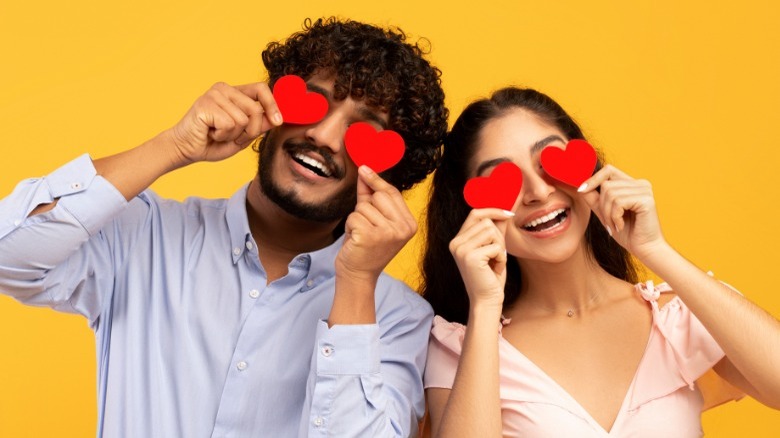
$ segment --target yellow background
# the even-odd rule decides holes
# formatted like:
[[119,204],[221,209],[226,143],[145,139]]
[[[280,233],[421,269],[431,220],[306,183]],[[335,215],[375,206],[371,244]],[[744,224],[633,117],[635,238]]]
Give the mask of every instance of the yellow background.
[[[777,280],[778,217],[778,126],[780,122],[780,8],[773,1],[744,0],[739,2],[621,1],[491,1],[439,3],[428,1],[263,1],[203,0],[111,2],[86,0],[29,2],[2,0],[0,7],[0,196],[9,193],[22,178],[43,175],[84,151],[97,157],[130,148],[176,122],[191,103],[214,82],[243,83],[264,79],[259,54],[268,41],[282,38],[299,29],[304,18],[335,14],[383,25],[395,23],[415,38],[423,35],[431,41],[432,59],[442,70],[448,104],[455,116],[470,101],[506,84],[530,85],[550,94],[577,118],[593,143],[605,149],[611,162],[632,175],[652,180],[666,236],[687,257],[731,283],[774,315],[780,315]],[[83,437],[95,434],[96,408],[94,340],[83,318],[23,306],[6,297],[0,297],[0,437]],[[193,194],[210,197],[226,197],[253,176],[255,156],[249,151],[219,164],[198,164],[162,178],[153,187],[164,195],[178,199]],[[711,437],[780,436],[780,414],[748,399],[705,413],[704,430]],[[417,284],[417,239],[390,265],[391,274]],[[422,212],[426,185],[408,195],[415,213]]]

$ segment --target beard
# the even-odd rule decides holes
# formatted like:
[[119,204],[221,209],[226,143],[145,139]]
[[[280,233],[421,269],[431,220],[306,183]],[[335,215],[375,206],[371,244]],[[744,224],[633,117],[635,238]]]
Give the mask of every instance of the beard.
[[357,185],[356,181],[339,190],[334,196],[319,203],[307,202],[301,200],[294,188],[283,188],[274,181],[273,172],[273,160],[275,155],[281,153],[291,154],[297,151],[317,151],[331,166],[334,170],[334,176],[338,178],[344,178],[344,171],[336,166],[328,152],[313,146],[305,142],[300,143],[289,140],[280,145],[275,141],[273,129],[259,142],[258,174],[261,188],[264,194],[284,211],[294,217],[305,220],[324,223],[344,220],[354,209],[357,201],[356,189]]

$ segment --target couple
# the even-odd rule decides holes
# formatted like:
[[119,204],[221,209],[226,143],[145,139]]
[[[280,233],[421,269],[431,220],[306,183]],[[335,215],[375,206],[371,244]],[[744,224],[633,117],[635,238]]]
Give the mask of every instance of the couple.
[[[538,166],[542,146],[560,147],[583,134],[557,104],[533,90],[506,89],[467,108],[445,140],[448,114],[437,70],[399,33],[359,23],[330,19],[307,23],[305,30],[267,48],[262,57],[269,74],[268,84],[216,85],[200,97],[177,125],[134,149],[94,161],[83,155],[42,179],[24,181],[0,205],[0,291],[23,302],[84,315],[97,335],[100,436],[338,436],[414,436],[425,411],[423,388],[427,388],[431,431],[435,436],[570,435],[698,435],[702,400],[695,380],[711,368],[746,393],[772,406],[780,406],[780,387],[772,375],[780,363],[773,341],[780,331],[776,320],[688,263],[665,243],[659,229],[649,185],[604,165],[578,190],[552,182]],[[252,144],[259,152],[257,176],[228,200],[165,201],[146,188],[163,174],[195,162],[224,160]],[[415,232],[417,224],[400,194],[437,168],[430,208],[424,271],[424,298],[381,272]],[[380,176],[365,167],[357,168],[345,153],[343,139],[348,126],[359,121],[402,134],[407,146],[403,161]],[[485,174],[502,161],[513,161],[524,173],[524,185],[513,211],[468,209],[461,197],[466,179]],[[285,74],[297,74],[329,101],[328,113],[321,121],[302,126],[283,121],[269,87]],[[675,295],[665,286],[637,285],[629,253],[668,281]]]

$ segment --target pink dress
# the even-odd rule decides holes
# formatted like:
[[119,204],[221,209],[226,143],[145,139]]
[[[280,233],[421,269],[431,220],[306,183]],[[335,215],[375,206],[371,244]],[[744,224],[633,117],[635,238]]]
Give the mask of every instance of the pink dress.
[[[665,283],[656,287],[650,282],[636,286],[650,304],[653,317],[652,328],[646,349],[611,430],[607,431],[572,397],[548,375],[502,337],[499,338],[500,392],[504,437],[576,437],[580,438],[601,437],[702,437],[700,416],[703,409],[740,396],[727,385],[719,388],[719,394],[708,394],[707,405],[697,381],[724,357],[724,353],[703,326],[677,296],[659,309],[657,301],[660,293],[671,291]],[[425,388],[452,388],[465,333],[465,325],[447,322],[437,315],[434,320],[425,374]]]

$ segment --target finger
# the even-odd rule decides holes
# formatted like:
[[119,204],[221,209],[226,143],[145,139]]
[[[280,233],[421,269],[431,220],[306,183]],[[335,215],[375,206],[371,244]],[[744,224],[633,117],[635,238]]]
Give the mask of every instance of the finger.
[[594,190],[602,185],[605,181],[612,180],[618,180],[622,179],[626,180],[630,180],[633,178],[611,165],[606,165],[592,176],[580,185],[580,187],[576,190],[581,193],[587,193]]
[[375,206],[370,203],[366,202],[358,202],[355,209],[355,213],[359,214],[364,216],[370,224],[374,227],[381,227],[389,225],[386,218]]
[[228,96],[232,89],[229,85],[220,83],[215,85],[209,93],[210,99],[220,108],[234,120],[234,126],[229,129],[225,128],[225,132],[224,137],[228,140],[235,140],[242,133],[249,122],[249,116],[237,105],[231,100]]
[[474,236],[479,233],[484,229],[495,228],[495,225],[490,219],[484,218],[479,221],[471,224],[467,228],[466,226],[462,227],[458,234],[457,234],[455,238],[459,238],[465,240],[471,239]]
[[[408,207],[400,194],[396,197],[383,191],[377,191],[370,197],[370,203],[390,221],[396,223],[413,219]],[[399,203],[397,198],[401,198]]]
[[505,236],[508,227],[509,221],[508,219],[505,219],[501,220],[492,220],[501,236]]
[[646,193],[634,190],[626,193],[626,194],[615,199],[615,209],[619,208],[624,212],[620,221],[615,221],[619,231],[622,231],[625,226],[624,221],[626,212],[632,212],[633,214],[638,216],[649,212],[654,209],[654,198]]
[[636,213],[641,213],[650,209],[653,202],[652,192],[649,185],[646,181],[632,180],[614,181],[610,180],[602,184],[601,197],[606,210],[609,210],[608,215],[614,225],[614,231],[622,231],[625,226],[624,217],[627,211],[632,211]]
[[229,100],[243,112],[249,118],[243,132],[239,134],[236,143],[241,145],[249,143],[274,126],[264,109],[261,103],[252,99],[235,88],[231,87],[226,93]]
[[[359,179],[363,180],[369,190],[358,191],[358,199],[367,201],[373,204],[384,214],[395,223],[415,221],[399,190],[384,180],[366,165],[359,167]],[[369,191],[371,196],[368,199]]]
[[500,273],[504,269],[507,259],[506,252],[502,246],[498,244],[490,244],[471,251],[464,261],[469,265],[475,265],[479,267],[488,267],[496,273]]
[[507,222],[508,219],[515,216],[514,212],[506,210],[494,208],[483,208],[481,209],[472,209],[461,227],[461,229],[469,227],[485,218],[490,219],[497,223],[501,221]]
[[282,115],[278,108],[277,104],[274,98],[271,90],[267,83],[253,83],[251,84],[239,85],[236,88],[251,99],[257,101],[261,104],[264,111],[268,116],[268,121],[277,126],[283,123]]
[[231,141],[230,134],[235,128],[236,122],[231,116],[220,107],[216,107],[204,112],[200,115],[201,121],[210,127],[209,135],[215,142],[224,142]]
[[374,192],[371,188],[365,181],[361,175],[359,175],[357,181],[357,198],[358,202],[370,202],[370,198]]
[[372,169],[365,165],[361,165],[359,169],[359,173],[364,180],[367,185],[374,191],[397,191],[397,189],[383,179],[375,172]]
[[366,233],[363,231],[370,229],[371,225],[368,221],[365,216],[361,214],[357,214],[353,212],[347,218],[345,222],[345,230],[348,234],[349,239],[355,243],[360,244],[364,243]]
[[451,241],[450,248],[454,254],[456,250],[460,254],[488,244],[497,243],[504,245],[504,236],[496,226],[488,219],[484,219],[483,221],[459,234]]

